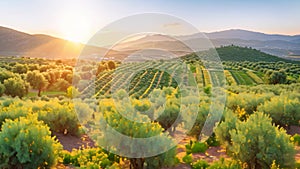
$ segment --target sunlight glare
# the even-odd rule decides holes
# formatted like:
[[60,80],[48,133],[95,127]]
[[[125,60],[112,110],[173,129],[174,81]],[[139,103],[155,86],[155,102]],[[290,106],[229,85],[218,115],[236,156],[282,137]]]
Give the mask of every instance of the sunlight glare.
[[85,43],[88,39],[90,35],[91,27],[90,23],[89,18],[86,17],[84,12],[79,10],[75,10],[70,12],[62,14],[61,23],[60,22],[61,31],[63,35],[64,38],[71,41]]

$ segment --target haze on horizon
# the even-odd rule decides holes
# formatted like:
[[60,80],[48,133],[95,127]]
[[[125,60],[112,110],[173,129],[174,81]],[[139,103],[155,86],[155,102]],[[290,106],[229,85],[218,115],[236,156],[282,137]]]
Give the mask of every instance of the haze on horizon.
[[55,0],[49,1],[29,0],[25,1],[12,0],[8,1],[0,1],[0,25],[33,34],[46,34],[70,40],[84,43],[100,29],[110,23],[123,17],[135,14],[152,12],[169,14],[183,19],[197,27],[202,32],[209,32],[233,29],[241,29],[272,34],[278,34],[293,35],[300,34],[300,9],[300,1],[295,0],[287,1],[274,0],[258,1],[260,0],[246,1],[231,0],[225,1],[217,0],[212,2],[208,0],[201,1],[191,0],[193,1],[167,0],[163,1],[159,0],[148,1],[128,0],[125,1],[119,0],[106,1],[102,0]]

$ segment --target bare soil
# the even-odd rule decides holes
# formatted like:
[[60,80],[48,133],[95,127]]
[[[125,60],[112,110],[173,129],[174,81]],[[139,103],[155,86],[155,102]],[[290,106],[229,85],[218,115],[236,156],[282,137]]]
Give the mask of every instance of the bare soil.
[[72,151],[72,149],[79,149],[85,147],[94,147],[95,145],[94,141],[89,138],[88,135],[85,134],[79,137],[78,136],[66,135],[65,135],[61,133],[54,133],[54,134],[59,141],[63,146],[64,149],[68,151]]
[[[95,145],[94,141],[92,140],[85,134],[79,137],[70,135],[65,135],[61,133],[53,133],[63,146],[64,149],[68,151],[72,151],[72,149],[79,149],[85,147],[94,147]],[[205,160],[209,163],[211,163],[217,161],[221,158],[229,158],[226,153],[225,149],[221,147],[209,147],[209,149],[204,153],[194,153],[193,156],[193,161],[196,161],[200,159]],[[194,139],[191,137],[184,137],[184,134],[180,132],[175,132],[175,136],[181,137],[181,141],[178,145],[177,152],[177,156],[179,159],[183,159],[181,158],[186,155],[185,150],[185,145],[188,144],[191,139]],[[298,134],[300,134],[300,127],[298,126],[291,126],[287,133],[291,135]],[[170,168],[163,168],[166,169],[190,169],[190,165],[183,164],[181,163],[174,167]],[[300,146],[296,146],[296,153],[295,157],[296,161],[300,162]],[[57,168],[66,169],[71,169],[75,167],[69,166],[65,166],[61,164],[57,166]]]

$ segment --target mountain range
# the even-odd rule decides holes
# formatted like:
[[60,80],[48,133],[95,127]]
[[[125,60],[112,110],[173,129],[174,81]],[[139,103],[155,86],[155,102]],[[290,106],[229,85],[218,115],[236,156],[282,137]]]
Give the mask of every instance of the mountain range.
[[115,49],[118,50],[129,50],[149,48],[159,46],[174,52],[189,53],[190,49],[184,44],[188,44],[194,48],[199,48],[199,46],[192,46],[195,45],[201,45],[202,50],[205,50],[211,47],[211,44],[207,43],[209,39],[213,46],[218,47],[232,45],[240,46],[245,47],[245,46],[254,48],[263,51],[263,52],[281,57],[290,58],[291,56],[300,55],[300,35],[291,36],[287,35],[269,34],[265,34],[263,33],[237,29],[227,30],[218,32],[206,33],[201,33],[189,35],[178,36],[174,38],[169,38],[167,41],[166,35],[155,34],[153,35],[148,35],[137,40],[118,45]]
[[[184,44],[202,45],[200,49],[204,50],[210,47],[203,43],[208,40],[204,37],[208,37],[212,44],[216,47],[231,45],[251,47],[276,56],[295,59],[299,59],[300,51],[300,35],[288,36],[290,35],[269,34],[237,29],[232,29],[218,32],[196,34],[177,36],[175,38],[164,35],[157,34],[149,35],[131,41],[127,41],[114,47],[114,50],[110,50],[106,57],[109,57],[117,59],[121,59],[132,53],[133,53],[141,49],[145,49],[158,47],[162,47],[167,50],[178,55],[182,55],[190,53],[192,51]],[[105,47],[91,46],[73,42],[43,34],[29,34],[0,26],[0,55],[9,56],[24,56],[55,59],[70,58],[75,58],[79,56],[84,47],[84,55],[90,58],[102,56],[108,51]]]

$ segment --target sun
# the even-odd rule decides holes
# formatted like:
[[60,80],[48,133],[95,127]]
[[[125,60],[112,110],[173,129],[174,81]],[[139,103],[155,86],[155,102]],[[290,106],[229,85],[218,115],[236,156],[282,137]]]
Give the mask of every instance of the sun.
[[86,17],[85,13],[77,10],[75,11],[70,11],[66,13],[62,14],[61,18],[60,27],[62,35],[64,38],[71,41],[85,43],[89,38],[91,30],[91,23],[89,18],[87,17]]

